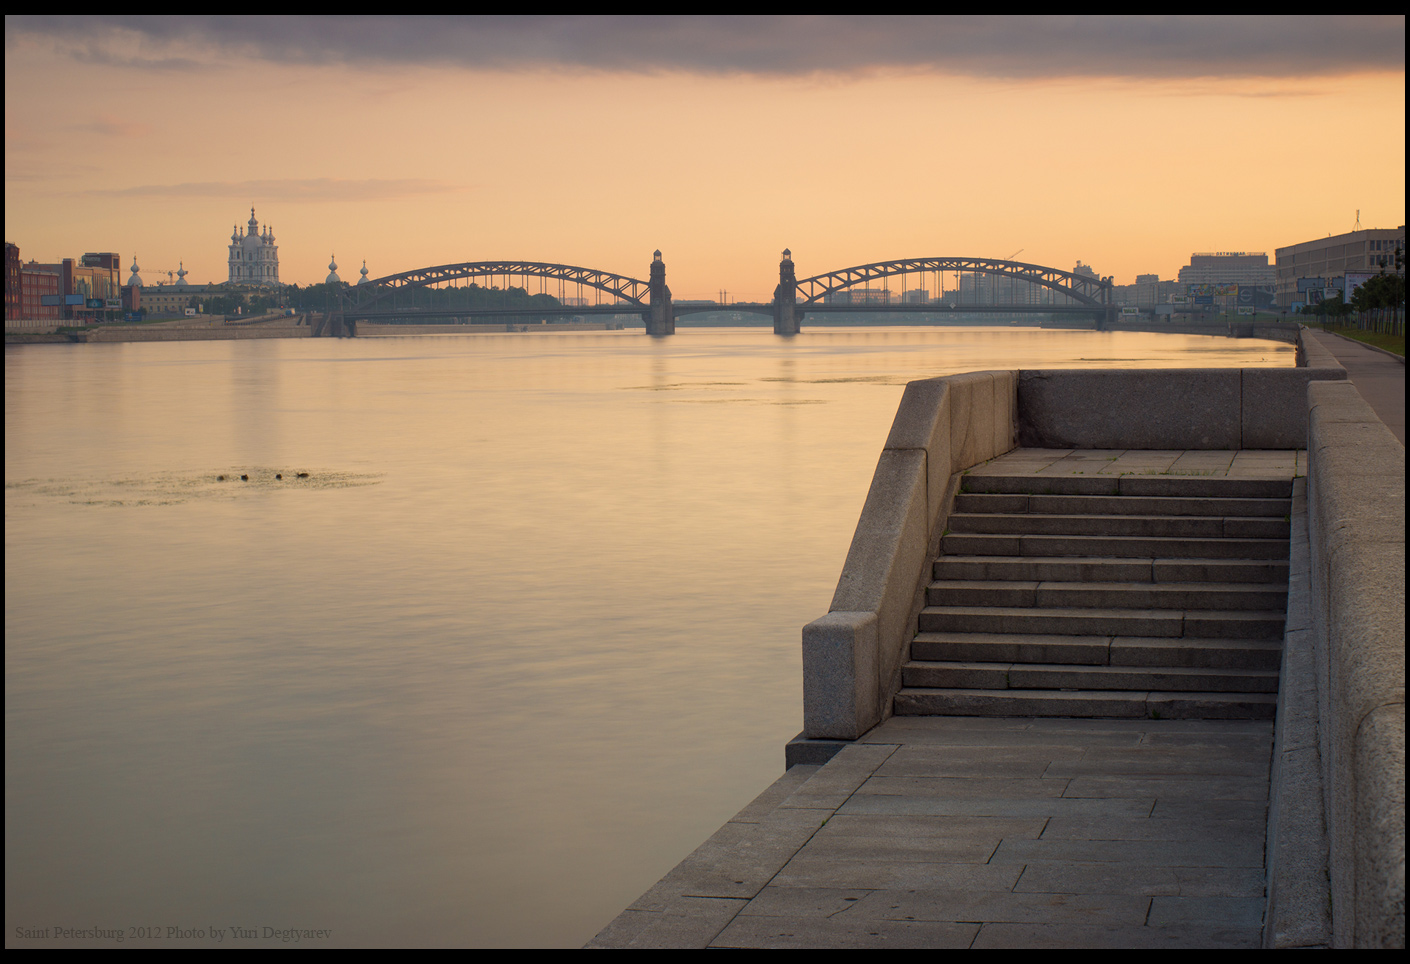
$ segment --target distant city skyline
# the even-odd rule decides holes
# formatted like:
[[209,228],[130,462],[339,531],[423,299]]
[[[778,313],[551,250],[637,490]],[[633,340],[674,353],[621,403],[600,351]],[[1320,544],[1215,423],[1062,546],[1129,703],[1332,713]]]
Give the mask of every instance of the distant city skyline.
[[1172,279],[1195,251],[1266,251],[1354,229],[1404,225],[1404,17],[704,18],[16,17],[6,18],[6,237],[28,262],[110,250],[140,261],[149,284],[183,265],[194,284],[226,280],[231,226],[243,223],[253,205],[278,238],[280,280],[305,285],[324,280],[330,254],[377,276],[445,262],[518,258],[588,266],[642,278],[659,247],[676,298],[768,300],[782,248],[791,248],[799,276],[897,257],[1005,256],[1070,270],[1079,261],[1125,285],[1144,273]]

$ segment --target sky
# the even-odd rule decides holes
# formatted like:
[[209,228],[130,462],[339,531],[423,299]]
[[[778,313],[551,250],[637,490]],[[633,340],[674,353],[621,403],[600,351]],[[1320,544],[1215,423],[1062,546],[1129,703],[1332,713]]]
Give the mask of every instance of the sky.
[[365,258],[371,277],[461,261],[520,259],[591,267],[644,279],[659,248],[674,298],[770,299],[782,249],[790,248],[799,278],[888,259],[963,256],[1007,258],[1070,270],[1079,261],[1125,285],[1146,272],[1172,279],[1194,251],[1266,251],[1362,226],[1392,228],[1405,224],[1405,23],[1403,17],[146,17],[5,17],[5,234],[26,260],[53,261],[91,251],[116,251],[152,284],[183,263],[193,283],[225,281],[230,233],[254,213],[276,233],[283,282],[322,282],[335,255],[342,279],[355,281]]

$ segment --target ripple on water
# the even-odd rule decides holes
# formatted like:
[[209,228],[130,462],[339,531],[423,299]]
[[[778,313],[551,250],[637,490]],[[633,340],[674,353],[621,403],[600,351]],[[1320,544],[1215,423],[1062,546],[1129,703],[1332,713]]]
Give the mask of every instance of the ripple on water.
[[257,493],[290,490],[320,490],[357,487],[379,484],[382,474],[318,470],[239,467],[198,473],[154,473],[135,477],[106,479],[77,478],[7,481],[5,485],[7,508],[58,502],[102,507],[174,505],[196,500],[234,499]]

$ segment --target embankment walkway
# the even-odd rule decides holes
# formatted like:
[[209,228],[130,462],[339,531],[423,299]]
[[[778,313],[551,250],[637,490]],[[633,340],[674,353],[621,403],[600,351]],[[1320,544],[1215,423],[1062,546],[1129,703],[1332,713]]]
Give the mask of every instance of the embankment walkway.
[[1305,337],[1313,338],[1347,370],[1348,376],[1363,398],[1401,443],[1405,445],[1405,360],[1386,353],[1378,351],[1349,339],[1311,329],[1305,329]]
[[[798,764],[597,935],[590,947],[1258,947],[1263,936],[1265,853],[1274,724],[1265,720],[1040,719],[896,716],[846,746],[823,766]],[[1067,453],[1071,460],[1113,475],[1190,473],[1231,478],[1291,478],[1306,472],[1305,453],[1206,452],[1164,452],[1165,463],[1152,465],[1150,453]],[[974,471],[999,474],[1035,453],[1020,448]]]

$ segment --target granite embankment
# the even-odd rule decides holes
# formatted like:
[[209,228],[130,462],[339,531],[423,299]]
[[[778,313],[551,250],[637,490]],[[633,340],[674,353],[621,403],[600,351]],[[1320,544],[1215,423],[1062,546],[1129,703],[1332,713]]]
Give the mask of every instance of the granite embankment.
[[[788,772],[605,928],[588,946],[737,947],[1216,947],[1404,947],[1404,447],[1377,413],[1394,410],[1382,390],[1404,397],[1404,384],[1357,383],[1357,360],[1333,355],[1322,336],[1303,330],[1297,370],[984,372],[916,382],[908,386],[879,462],[830,613],[803,629],[805,732],[788,746]],[[1026,462],[1105,473],[1116,491],[1163,485],[1190,451],[1237,483],[1241,459],[1257,477],[1275,472],[1290,485],[1288,578],[1275,719],[1127,719],[892,715],[936,556],[965,473],[1032,473],[1001,468],[1009,452]]]

